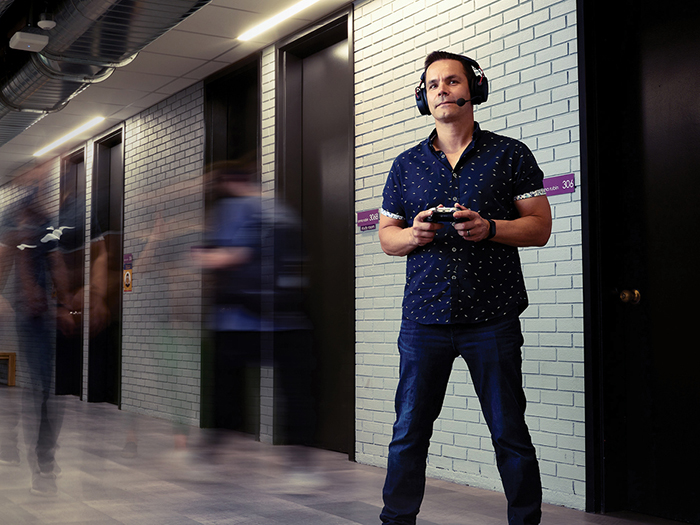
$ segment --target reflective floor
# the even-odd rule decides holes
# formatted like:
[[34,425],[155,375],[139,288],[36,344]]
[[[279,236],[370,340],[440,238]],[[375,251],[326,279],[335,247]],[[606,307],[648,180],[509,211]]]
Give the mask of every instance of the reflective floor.
[[[228,434],[214,451],[213,458],[197,454],[206,435],[198,429],[190,429],[185,450],[183,436],[174,437],[172,424],[162,420],[128,414],[111,405],[84,403],[71,396],[65,399],[65,415],[56,456],[61,471],[56,483],[57,493],[51,497],[30,494],[32,481],[23,451],[19,465],[0,465],[0,525],[61,524],[110,525],[114,524],[155,525],[233,524],[378,525],[384,469],[350,463],[343,454],[314,449],[307,454],[295,447],[275,447],[255,441],[246,435]],[[429,481],[425,500],[418,521],[419,525],[505,525],[505,501],[502,494],[438,481]],[[602,516],[546,505],[542,524],[670,525],[674,522],[628,515]],[[17,406],[21,389],[0,386],[0,407]],[[125,450],[127,440],[133,443]]]

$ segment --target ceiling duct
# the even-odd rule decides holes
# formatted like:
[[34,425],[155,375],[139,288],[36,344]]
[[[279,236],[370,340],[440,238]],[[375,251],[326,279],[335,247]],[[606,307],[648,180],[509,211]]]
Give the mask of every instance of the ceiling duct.
[[13,2],[13,0],[0,0],[0,17],[4,12]]
[[43,33],[49,35],[49,43],[41,53],[28,53],[27,62],[15,74],[0,85],[0,147],[49,113],[59,111],[74,97],[91,84],[107,79],[115,69],[129,63],[140,50],[212,0],[67,0],[55,11],[56,28]]

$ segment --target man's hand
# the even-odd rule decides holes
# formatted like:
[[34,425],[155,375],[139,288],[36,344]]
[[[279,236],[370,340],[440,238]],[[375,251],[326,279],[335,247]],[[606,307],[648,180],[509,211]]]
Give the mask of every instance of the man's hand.
[[426,210],[419,213],[414,219],[412,227],[409,228],[413,246],[423,246],[433,241],[438,230],[444,227],[445,224],[425,222],[426,218],[433,214],[431,210]]
[[468,241],[478,242],[487,238],[489,234],[490,224],[487,219],[482,218],[479,213],[469,209],[460,204],[455,205],[460,211],[454,213],[455,218],[464,222],[454,222],[454,228],[462,238]]
[[192,249],[191,254],[194,265],[208,270],[233,269],[252,260],[253,250],[247,247],[217,247],[215,248],[208,248]]
[[[520,216],[512,220],[496,220],[496,234],[491,241],[515,247],[544,246],[550,237],[552,224],[551,212],[547,197],[543,195],[520,200],[514,202]],[[458,204],[455,206],[461,210],[454,213],[455,219],[461,219],[465,222],[455,223],[454,227],[462,238],[468,241],[480,242],[489,236],[490,223],[476,212]]]
[[407,227],[405,221],[391,218],[383,215],[380,216],[379,232],[379,238],[383,251],[389,255],[404,256],[411,252],[416,248],[420,246],[424,246],[433,241],[436,231],[444,227],[444,224],[425,222],[425,219],[432,214],[432,211],[426,210],[419,213],[415,216],[412,227]]

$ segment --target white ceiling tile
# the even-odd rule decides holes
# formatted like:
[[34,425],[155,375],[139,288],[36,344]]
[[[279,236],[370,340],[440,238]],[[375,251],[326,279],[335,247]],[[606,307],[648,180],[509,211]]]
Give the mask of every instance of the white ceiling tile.
[[117,70],[104,84],[107,87],[114,89],[132,89],[138,91],[152,92],[158,89],[171,81],[177,77],[124,71]]
[[206,60],[173,55],[149,52],[144,50],[137,57],[133,62],[121,69],[123,71],[141,73],[147,73],[161,75],[172,76],[174,72],[188,72],[201,66],[207,62]]
[[197,82],[196,80],[185,78],[176,79],[156,90],[157,93],[162,93],[167,95],[171,95],[183,90]]
[[140,98],[136,100],[127,107],[131,107],[138,108],[141,110],[148,108],[154,105],[167,98],[167,94],[153,93],[149,93]]
[[203,65],[187,73],[183,74],[183,78],[187,78],[196,80],[200,80],[205,78],[217,72],[234,62],[232,61],[209,61]]
[[170,31],[148,46],[148,51],[190,58],[194,58],[208,60],[212,60],[229,50],[236,45],[233,39],[180,31],[176,29]]
[[92,85],[70,102],[70,105],[82,100],[100,103],[101,102],[112,105],[121,105],[125,106],[131,104],[147,95],[148,92],[129,89],[124,89],[112,88],[101,85]]
[[228,7],[211,6],[207,9],[200,10],[177,26],[177,30],[190,32],[230,39],[236,38],[243,27],[247,24],[254,23],[261,15],[257,13]]

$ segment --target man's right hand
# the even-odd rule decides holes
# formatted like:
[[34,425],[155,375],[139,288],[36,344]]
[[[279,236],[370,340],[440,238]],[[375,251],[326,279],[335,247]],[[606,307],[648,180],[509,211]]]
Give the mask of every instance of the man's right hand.
[[424,222],[432,214],[432,210],[426,210],[421,212],[414,218],[413,225],[410,229],[413,242],[416,246],[423,246],[433,241],[437,230],[442,229],[445,225],[441,223]]
[[432,211],[426,210],[419,213],[414,219],[412,227],[407,227],[406,221],[390,218],[384,215],[380,215],[379,234],[380,243],[384,252],[389,255],[404,256],[411,252],[419,246],[424,246],[433,241],[436,231],[444,227],[445,224],[425,222],[426,218],[431,215]]

